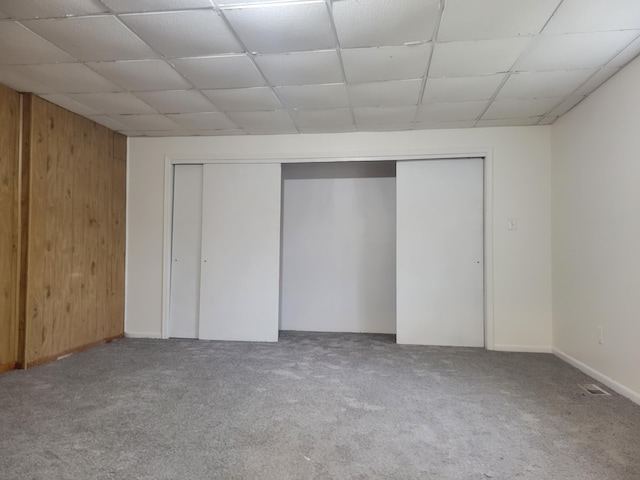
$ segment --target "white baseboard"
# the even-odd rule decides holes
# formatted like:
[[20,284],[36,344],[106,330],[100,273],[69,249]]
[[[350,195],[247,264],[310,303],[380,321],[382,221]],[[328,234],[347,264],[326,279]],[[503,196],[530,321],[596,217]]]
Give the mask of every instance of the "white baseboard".
[[492,350],[497,351],[512,352],[535,353],[552,353],[552,346],[539,346],[517,345],[501,345],[495,344]]
[[143,338],[158,339],[162,338],[160,333],[156,332],[131,332],[125,331],[125,337],[130,338]]
[[561,359],[582,371],[618,393],[630,399],[635,403],[640,405],[640,393],[636,392],[594,369],[558,349],[554,347],[552,352]]

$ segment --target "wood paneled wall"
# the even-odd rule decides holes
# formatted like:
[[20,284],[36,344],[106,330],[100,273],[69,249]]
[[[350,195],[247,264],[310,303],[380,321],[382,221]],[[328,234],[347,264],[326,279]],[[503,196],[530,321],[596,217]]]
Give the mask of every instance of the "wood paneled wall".
[[2,216],[0,237],[0,372],[17,366],[27,367],[53,360],[62,355],[123,336],[124,328],[124,282],[126,186],[126,138],[88,120],[32,95],[22,95],[0,86],[0,212]]
[[124,329],[124,281],[126,154],[126,138],[90,121],[32,95],[26,104],[30,121],[28,158],[22,158],[28,165],[30,183],[28,187],[29,207],[25,300],[26,333],[24,363],[32,365],[48,361],[81,348],[122,336]]
[[19,190],[18,186],[19,172],[19,134],[20,112],[20,95],[15,91],[0,85],[0,372],[14,368],[17,359],[18,345],[17,298],[18,284],[17,277],[19,238],[18,240]]

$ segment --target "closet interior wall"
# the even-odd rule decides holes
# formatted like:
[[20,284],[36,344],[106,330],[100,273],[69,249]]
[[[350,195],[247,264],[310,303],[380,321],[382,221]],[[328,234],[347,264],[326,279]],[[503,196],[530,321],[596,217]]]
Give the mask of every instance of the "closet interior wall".
[[[0,243],[2,263],[2,317],[0,321],[0,363],[6,369],[33,366],[124,335],[124,282],[126,171],[126,137],[30,94],[19,94],[3,87],[0,107],[3,129],[1,135],[0,193],[3,222]],[[8,108],[6,98],[18,108]],[[4,266],[10,257],[11,268]]]

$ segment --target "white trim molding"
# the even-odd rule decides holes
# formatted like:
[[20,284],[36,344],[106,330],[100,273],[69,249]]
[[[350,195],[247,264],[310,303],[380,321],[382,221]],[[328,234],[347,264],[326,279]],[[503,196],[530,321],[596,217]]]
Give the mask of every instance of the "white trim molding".
[[497,351],[506,352],[536,353],[541,353],[548,354],[553,353],[551,346],[522,345],[506,345],[500,344],[494,346],[493,350]]

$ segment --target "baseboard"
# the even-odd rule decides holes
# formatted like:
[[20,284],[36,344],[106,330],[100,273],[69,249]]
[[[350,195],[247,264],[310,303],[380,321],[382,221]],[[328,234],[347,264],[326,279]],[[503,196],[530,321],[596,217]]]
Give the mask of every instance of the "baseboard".
[[130,332],[126,331],[125,334],[124,334],[126,338],[141,338],[160,339],[162,338],[161,334],[156,332],[151,333],[149,332]]
[[640,405],[640,393],[634,391],[587,365],[558,349],[554,347],[553,350],[553,354],[568,363],[620,394],[628,398],[635,403]]
[[552,353],[552,346],[539,346],[517,345],[499,345],[495,344],[492,350],[497,351],[511,352],[534,353]]
[[120,334],[115,336],[111,337],[77,347],[63,351],[57,354],[44,357],[34,360],[27,362],[27,368],[29,368],[41,365],[52,362],[64,357],[77,353],[105,344],[110,343],[115,340],[123,338],[125,334]]
[[12,370],[16,368],[16,363],[14,362],[7,362],[9,363],[1,364],[0,365],[0,373],[4,373],[8,371]]

